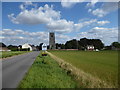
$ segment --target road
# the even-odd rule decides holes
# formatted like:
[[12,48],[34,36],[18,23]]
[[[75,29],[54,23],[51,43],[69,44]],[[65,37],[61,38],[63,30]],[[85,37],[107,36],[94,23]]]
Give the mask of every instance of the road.
[[29,69],[30,67],[33,63],[35,59],[39,54],[41,52],[37,51],[32,52],[21,55],[15,56],[11,58],[7,58],[7,59],[2,61],[2,88],[16,88],[21,80],[22,80],[25,74]]

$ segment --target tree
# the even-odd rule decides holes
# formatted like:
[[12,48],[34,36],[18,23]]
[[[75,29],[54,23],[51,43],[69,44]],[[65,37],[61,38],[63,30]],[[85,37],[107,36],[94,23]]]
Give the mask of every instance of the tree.
[[63,44],[56,43],[56,49],[65,49],[65,45]]
[[19,45],[18,48],[19,51],[22,51],[22,45]]
[[10,46],[6,47],[12,51],[18,51],[18,47],[17,46],[9,45]]
[[61,49],[65,49],[65,44],[61,44]]
[[103,49],[104,45],[100,39],[92,39],[93,47],[94,45],[95,49],[99,49],[99,50]]
[[79,44],[80,46],[85,47],[88,45],[88,39],[86,38],[82,38],[81,40],[80,38]]
[[43,43],[40,43],[39,48],[38,46],[39,50],[42,50],[42,47]]
[[75,39],[68,41],[65,43],[65,48],[68,49],[78,49],[78,41]]
[[112,48],[111,44],[110,46],[105,46],[105,50],[111,50]]
[[120,48],[120,43],[118,42],[113,42],[111,46],[112,46],[116,48]]
[[37,50],[39,50],[39,45],[36,46]]
[[56,48],[57,50],[60,46],[60,44],[56,43]]

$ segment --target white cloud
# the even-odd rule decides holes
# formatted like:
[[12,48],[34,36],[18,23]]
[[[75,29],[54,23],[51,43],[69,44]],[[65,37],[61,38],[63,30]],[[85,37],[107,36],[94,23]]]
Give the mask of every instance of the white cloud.
[[94,8],[96,3],[100,0],[91,0],[91,2],[87,3],[86,7],[90,7]]
[[73,39],[72,38],[72,37],[65,35],[61,34],[57,34],[55,35],[56,37],[56,43],[63,43],[61,44],[66,43],[66,41]]
[[[96,25],[94,26],[99,25],[100,26],[110,23],[110,22],[106,20],[100,21],[99,21],[96,19],[92,19],[90,20],[86,20],[82,22],[80,22],[77,24],[75,24],[76,28],[75,30],[80,30],[82,28],[87,26]],[[77,28],[78,28],[79,29],[77,29]]]
[[108,20],[104,21],[99,21],[97,22],[99,26],[100,25],[104,25],[110,23],[110,21],[106,21]]
[[3,29],[0,33],[1,34],[3,35],[0,37],[4,43],[5,42],[7,44],[17,44],[17,45],[26,43],[27,42],[31,44],[33,44],[37,45],[42,42],[49,44],[48,43],[47,39],[48,41],[48,33],[46,32],[30,32],[22,30],[17,30],[7,29]]
[[62,7],[66,8],[70,8],[76,4],[79,3],[79,0],[73,0],[75,1],[67,0],[61,0],[61,3]]
[[[8,16],[11,20],[13,23],[18,24],[28,24],[32,25],[39,24],[45,24],[46,28],[50,31],[53,31],[59,33],[69,33],[73,31],[78,31],[82,28],[89,25],[94,23],[98,21],[95,19],[88,20],[83,22],[75,23],[72,21],[68,21],[65,19],[61,19],[60,11],[57,11],[53,10],[53,6],[49,7],[47,4],[43,7],[39,7],[38,9],[34,9],[28,10],[27,9],[22,11],[15,17],[14,18],[14,14],[8,15]],[[99,22],[97,23],[102,25],[108,23],[108,22],[99,21]]]
[[60,33],[66,33],[64,32],[68,33],[73,31],[72,30],[74,29],[74,22],[70,21],[65,21],[67,20],[61,19],[63,20],[51,21],[52,22],[47,24],[47,28],[51,31],[54,31]]
[[[79,30],[84,27],[94,24],[96,21],[97,23],[97,19],[90,19],[92,20],[88,20],[86,21],[80,22],[77,24],[75,24],[75,30]],[[79,19],[79,21],[80,21],[80,20]]]
[[15,17],[14,14],[12,14],[8,15],[9,18],[13,23],[18,24],[32,24],[30,25],[39,24],[45,24],[49,22],[53,19],[55,19],[55,20],[60,18],[60,12],[58,11],[53,10],[53,6],[49,7],[47,4],[43,7],[39,7],[38,9],[33,9],[33,8],[30,10],[25,9],[22,11]]
[[88,12],[91,12],[92,10],[93,9],[88,9]]
[[16,29],[15,32],[23,34],[25,32],[22,30]]
[[112,12],[118,9],[118,3],[116,2],[104,2],[106,3],[102,3],[104,4],[99,8],[93,10],[89,9],[88,12],[90,12],[94,15],[98,17],[103,17],[111,12]]
[[32,3],[31,1],[27,1],[25,2],[18,7],[22,10],[23,10],[27,9],[29,6],[33,6],[35,9],[37,6],[37,5]]
[[0,33],[2,33],[2,35],[9,36],[13,36],[18,34],[10,29],[3,29]]
[[118,28],[109,28],[99,27],[95,27],[90,30],[85,32],[83,32],[79,33],[78,37],[80,38],[87,37],[85,38],[89,38],[92,39],[90,38],[95,39],[101,39],[103,42],[104,43],[107,45],[110,45],[112,42],[117,41],[118,41]]
[[101,17],[105,16],[108,12],[107,12],[102,9],[95,9],[97,10],[93,10],[92,13],[92,14],[96,16]]
[[86,21],[86,20],[82,22],[76,23],[75,23],[72,21],[68,21],[64,19],[59,20],[53,21],[52,21],[46,25],[49,31],[53,31],[59,33],[67,33],[79,31],[81,30],[81,28],[94,24],[97,24],[98,22],[98,25],[103,25],[109,22],[107,21],[97,21],[97,19],[93,19],[89,20]]
[[27,1],[23,4],[28,5],[32,5],[34,4],[30,1]]
[[23,4],[22,4],[18,7],[22,10],[26,9],[25,8]]
[[[60,11],[58,11],[54,10],[52,5],[50,6],[48,6],[47,4],[42,7],[34,8],[33,10],[33,8],[29,10],[25,8],[24,10],[23,10],[17,15],[16,16],[13,14],[8,15],[9,18],[13,23],[18,24],[24,24],[33,25],[40,24],[44,24],[49,31],[52,31],[60,33],[69,33],[73,31],[78,31],[82,28],[93,23],[97,22],[97,20],[95,19],[93,19],[86,21],[78,23],[74,23],[73,21],[68,21],[65,19],[61,19],[61,16]],[[28,5],[31,4],[29,5],[33,5],[32,3],[28,3],[30,4],[26,4]],[[102,21],[101,23],[103,23]],[[99,23],[100,25],[100,22]]]
[[[70,8],[77,4],[78,3],[87,2],[89,1],[83,0],[61,0],[61,6],[65,8]],[[88,0],[91,2],[87,3],[86,7],[94,7],[95,5],[99,0]]]

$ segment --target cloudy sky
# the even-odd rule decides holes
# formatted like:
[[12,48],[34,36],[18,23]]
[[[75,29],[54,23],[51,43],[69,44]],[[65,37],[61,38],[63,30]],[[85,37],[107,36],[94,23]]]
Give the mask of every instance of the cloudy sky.
[[73,2],[69,3],[61,2],[22,2],[3,2],[2,5],[2,30],[0,30],[1,35],[0,37],[4,43],[8,45],[10,44],[17,45],[27,43],[38,45],[41,43],[45,43],[48,44],[49,38],[49,33],[47,32],[55,32],[56,39],[56,43],[65,43],[67,40],[76,39],[78,40],[85,37],[91,39],[101,39],[104,44],[105,42],[105,45],[109,45],[113,42],[118,40],[118,7],[117,3],[113,2],[112,3],[108,2],[103,3],[95,1],[97,2],[86,2],[78,3]]

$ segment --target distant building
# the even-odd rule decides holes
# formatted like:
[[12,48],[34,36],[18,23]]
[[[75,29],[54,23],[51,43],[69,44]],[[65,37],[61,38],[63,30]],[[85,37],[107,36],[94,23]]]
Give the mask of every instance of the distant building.
[[37,50],[36,46],[28,44],[29,43],[26,43],[22,45],[22,49],[28,49],[30,51],[37,51],[38,49]]
[[55,36],[54,32],[50,32],[49,35],[49,49],[56,49],[55,40]]
[[35,47],[37,46],[31,45],[32,49],[32,51],[37,51],[39,50]]
[[87,45],[87,50],[94,50],[94,46],[92,45]]
[[46,51],[47,49],[47,45],[45,44],[42,45],[42,50]]
[[12,51],[10,50],[6,47],[0,47],[0,51]]
[[8,49],[4,43],[0,42],[0,51],[12,51]]
[[22,45],[22,49],[29,49],[31,52],[33,50],[31,45],[26,43]]

